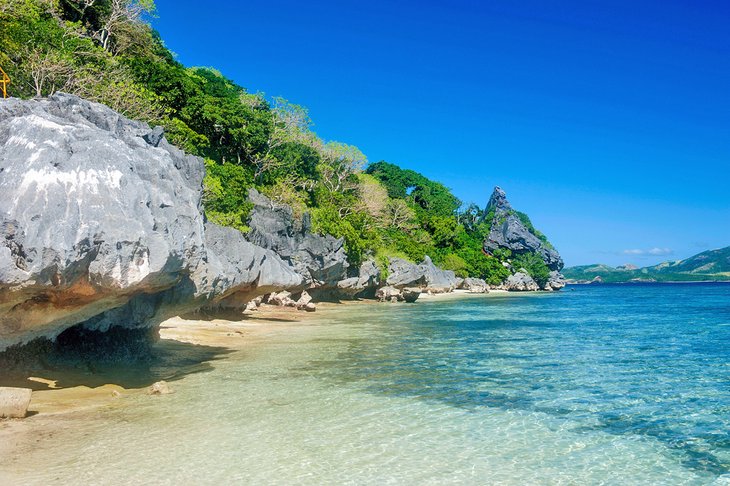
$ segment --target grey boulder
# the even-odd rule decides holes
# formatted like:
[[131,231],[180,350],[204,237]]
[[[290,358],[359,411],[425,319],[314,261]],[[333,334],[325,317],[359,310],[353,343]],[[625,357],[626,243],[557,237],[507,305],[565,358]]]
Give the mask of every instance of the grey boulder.
[[296,307],[298,302],[294,300],[291,293],[287,291],[282,291],[280,292],[274,292],[270,294],[266,302],[271,305],[283,307]]
[[450,270],[444,270],[434,265],[429,256],[425,256],[424,260],[419,266],[423,273],[426,283],[423,290],[429,293],[445,293],[452,292],[456,287],[458,282],[454,272]]
[[206,221],[205,228],[208,262],[203,268],[205,275],[200,277],[197,292],[203,292],[206,299],[216,306],[231,308],[245,308],[250,299],[281,289],[296,289],[302,287],[302,278],[272,251],[257,246],[246,240],[241,232],[232,228],[224,227]]
[[431,293],[443,293],[453,291],[458,282],[456,277],[453,271],[445,270],[436,267],[427,255],[421,264],[415,264],[399,258],[391,258],[389,261],[387,285],[400,288],[407,287],[420,287],[423,291]]
[[381,302],[404,302],[411,303],[417,300],[421,293],[421,288],[405,288],[401,289],[390,286],[380,287],[376,292],[376,298]]
[[376,297],[379,301],[384,302],[396,302],[401,300],[401,292],[398,288],[391,286],[380,287],[376,292]]
[[563,275],[556,271],[551,271],[549,275],[549,280],[544,284],[543,290],[552,291],[556,291],[561,289],[566,286],[566,281]]
[[204,165],[201,158],[186,155],[166,141],[159,130],[126,118],[107,107],[69,95],[57,94],[47,99],[27,101],[10,99],[0,103],[0,350],[41,337],[53,339],[67,328],[80,325],[86,329],[103,331],[114,325],[130,329],[153,327],[166,317],[227,300],[239,292],[247,298],[268,288],[300,287],[302,279],[273,253],[249,243],[235,230],[205,224],[201,206]]
[[353,298],[374,291],[380,284],[380,270],[373,260],[367,260],[361,264],[357,276],[352,277],[342,280],[337,283],[337,289],[340,296],[347,298]]
[[475,278],[465,278],[461,284],[461,289],[467,290],[472,293],[486,293],[489,291],[489,287],[487,283],[483,279]]
[[508,277],[503,286],[505,290],[512,291],[535,291],[540,290],[539,286],[530,275],[523,271],[520,271]]
[[417,288],[405,288],[401,290],[401,294],[400,296],[402,300],[407,303],[413,303],[418,299],[421,294],[421,290]]
[[397,257],[393,257],[389,259],[388,270],[388,276],[386,280],[386,285],[394,287],[419,286],[427,284],[423,269],[419,265]]

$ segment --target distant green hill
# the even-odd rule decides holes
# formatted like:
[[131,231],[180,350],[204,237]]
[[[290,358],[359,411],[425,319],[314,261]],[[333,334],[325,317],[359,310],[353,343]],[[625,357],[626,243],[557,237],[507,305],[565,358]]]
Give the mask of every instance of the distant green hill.
[[579,266],[565,268],[562,273],[568,280],[578,282],[599,280],[605,283],[616,283],[636,281],[654,281],[661,282],[684,281],[730,281],[730,247],[713,250],[703,252],[686,259],[670,262],[664,262],[654,266],[634,269],[625,266],[619,267],[613,267],[602,264]]

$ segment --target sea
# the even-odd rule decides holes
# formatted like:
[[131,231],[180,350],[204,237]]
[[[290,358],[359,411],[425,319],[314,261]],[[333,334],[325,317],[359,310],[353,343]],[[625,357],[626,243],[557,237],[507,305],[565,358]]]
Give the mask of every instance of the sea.
[[4,463],[23,484],[316,485],[587,485],[730,484],[730,284],[694,284],[573,285],[554,293],[515,293],[427,299],[413,304],[365,304],[330,306],[316,319],[272,329],[266,338],[241,350],[212,356],[204,367],[169,382],[176,393],[158,397],[132,395],[74,420],[60,432],[41,437],[35,449]]

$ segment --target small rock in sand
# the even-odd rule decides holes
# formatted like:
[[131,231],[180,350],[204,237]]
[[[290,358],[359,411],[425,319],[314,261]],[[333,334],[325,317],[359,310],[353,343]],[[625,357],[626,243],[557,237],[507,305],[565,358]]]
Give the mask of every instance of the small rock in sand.
[[23,418],[27,415],[27,410],[31,400],[32,390],[25,388],[0,387],[0,418]]
[[153,384],[148,390],[148,395],[165,395],[169,394],[174,393],[167,383],[164,381],[160,381]]

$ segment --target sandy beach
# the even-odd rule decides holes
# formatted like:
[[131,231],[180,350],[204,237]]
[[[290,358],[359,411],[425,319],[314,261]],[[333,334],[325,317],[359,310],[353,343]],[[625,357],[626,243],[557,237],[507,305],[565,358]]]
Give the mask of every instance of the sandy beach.
[[[419,304],[391,304],[365,300],[336,303],[319,303],[316,312],[309,313],[290,308],[262,305],[258,310],[244,313],[230,313],[207,317],[175,317],[160,324],[160,339],[155,347],[171,354],[192,353],[192,362],[178,368],[177,363],[169,366],[177,368],[166,375],[144,377],[130,381],[128,375],[116,373],[110,374],[73,370],[35,370],[4,380],[3,386],[17,386],[34,388],[27,418],[0,420],[0,457],[13,458],[23,454],[54,435],[72,427],[81,427],[101,408],[123,406],[126,398],[145,394],[157,378],[166,379],[174,392],[176,381],[189,374],[209,369],[208,360],[223,359],[226,353],[240,350],[265,342],[271,337],[310,325],[321,325],[331,312],[359,306],[406,306]],[[421,295],[418,301],[429,301],[465,298],[471,299],[504,296],[507,291],[492,291],[488,294],[476,294],[458,290],[451,293]],[[13,478],[8,471],[0,471],[0,483],[13,483]]]
[[[175,317],[160,324],[160,346],[174,346],[176,342],[227,350],[239,350],[266,339],[271,333],[280,333],[289,328],[315,323],[325,318],[330,311],[345,307],[371,305],[410,305],[406,304],[383,304],[370,300],[361,300],[336,303],[319,303],[317,312],[311,313],[303,312],[295,309],[264,305],[252,312],[220,314],[210,318]],[[90,385],[67,386],[63,383],[81,381],[76,372],[47,370],[43,372],[35,371],[5,379],[1,386],[28,387],[34,389],[28,417],[22,422],[35,423],[45,416],[76,412],[108,405],[129,394],[146,393],[147,386],[137,387],[126,387],[119,383],[113,382]],[[421,294],[418,301],[426,301],[462,298],[485,298],[510,294],[506,291],[493,290],[486,294],[476,294],[463,290],[456,290],[450,293],[432,294]],[[6,437],[5,431],[18,421],[6,420],[0,422],[0,437]],[[1,440],[0,448],[8,442]]]
[[[316,323],[326,318],[327,314],[333,310],[354,306],[379,305],[411,305],[400,303],[396,304],[380,303],[370,300],[360,300],[335,303],[318,303],[316,312],[308,313],[291,308],[263,305],[257,310],[243,313],[230,312],[208,318],[194,317],[174,317],[162,323],[159,332],[160,338],[159,347],[182,343],[228,350],[239,350],[266,339],[270,334],[283,332],[290,328]],[[79,377],[67,370],[59,371],[48,370],[42,373],[37,371],[15,376],[10,380],[5,379],[1,386],[29,387],[34,390],[26,422],[35,422],[42,416],[73,412],[106,405],[128,394],[145,393],[147,387],[126,387],[114,382],[98,384],[94,386],[68,386],[63,383],[79,381]],[[495,289],[486,294],[477,294],[464,290],[456,290],[450,293],[428,294],[419,295],[419,302],[463,298],[484,298],[518,294]],[[13,421],[0,421],[0,434]]]

